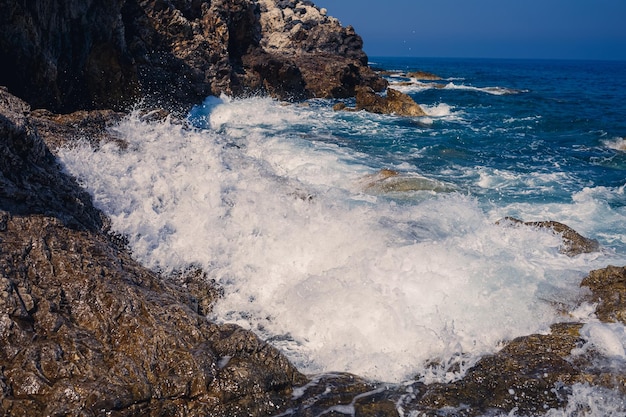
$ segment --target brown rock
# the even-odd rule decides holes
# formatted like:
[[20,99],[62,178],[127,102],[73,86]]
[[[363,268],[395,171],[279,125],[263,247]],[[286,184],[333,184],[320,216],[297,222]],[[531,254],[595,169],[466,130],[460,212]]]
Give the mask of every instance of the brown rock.
[[[0,389],[0,414],[15,416],[52,415],[116,415],[258,416],[279,413],[289,404],[292,387],[307,381],[278,351],[237,326],[211,324],[203,315],[219,292],[212,290],[202,274],[192,271],[168,279],[145,269],[133,260],[120,238],[105,233],[106,222],[74,180],[65,176],[37,132],[26,104],[0,89]],[[80,118],[75,130],[90,131],[101,123],[100,114]],[[58,130],[50,129],[46,132],[71,132],[70,124],[62,122]],[[45,115],[46,126],[56,119],[55,115]]]
[[558,408],[564,406],[567,400],[567,386],[582,381],[581,370],[571,364],[565,359],[580,342],[578,331],[583,325],[574,323],[554,325],[549,335],[533,335],[517,338],[496,354],[484,357],[459,381],[448,384],[435,384],[419,387],[425,395],[417,397],[411,407],[428,413],[425,415],[438,415],[436,411],[447,408],[457,409],[459,413],[454,415],[471,416],[482,415],[492,411],[509,412],[515,408],[520,415],[535,415],[544,413],[548,408]]
[[407,73],[407,77],[414,78],[418,80],[441,80],[442,78],[434,74],[422,71],[414,71],[416,72],[411,72]]
[[426,114],[420,106],[408,95],[390,88],[387,89],[387,95],[383,97],[377,94],[370,88],[365,87],[357,89],[356,98],[356,110],[365,110],[373,113],[386,114],[394,114],[402,116],[425,116]]
[[521,225],[549,229],[561,236],[563,243],[559,250],[560,252],[569,256],[575,256],[584,253],[589,253],[598,251],[600,248],[599,242],[597,240],[584,237],[574,230],[565,224],[554,221],[526,222],[510,217],[506,217],[504,220],[498,221],[498,224],[503,224],[507,222],[514,225]]
[[59,7],[55,3],[45,4],[9,0],[0,3],[0,57],[8,69],[0,74],[0,83],[35,107],[61,112],[102,108],[125,109],[141,98],[147,106],[167,107],[182,112],[210,95],[225,93],[230,95],[269,94],[284,99],[297,99],[309,97],[353,97],[356,85],[367,85],[379,91],[385,88],[386,82],[369,68],[361,39],[351,27],[344,27],[307,1],[241,0],[140,0],[136,1],[108,0],[96,3],[72,0]]
[[603,269],[591,271],[587,277],[583,279],[581,286],[589,287],[592,292],[592,301],[599,304],[596,309],[596,314],[600,320],[607,322],[620,322],[626,324],[626,267],[609,266]]

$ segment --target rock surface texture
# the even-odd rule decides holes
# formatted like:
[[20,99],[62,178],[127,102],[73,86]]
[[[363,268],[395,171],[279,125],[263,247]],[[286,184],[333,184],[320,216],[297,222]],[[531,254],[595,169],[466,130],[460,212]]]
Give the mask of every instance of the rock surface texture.
[[361,39],[351,27],[345,27],[307,1],[290,0],[122,0],[49,2],[38,0],[30,2],[9,0],[0,3],[0,59],[10,63],[0,75],[0,85],[8,86],[10,92],[22,98],[35,108],[41,107],[60,112],[100,108],[123,109],[141,98],[150,103],[186,108],[210,95],[270,94],[281,99],[295,99],[311,97],[352,97],[358,85],[367,85],[380,92],[387,83],[369,68]]

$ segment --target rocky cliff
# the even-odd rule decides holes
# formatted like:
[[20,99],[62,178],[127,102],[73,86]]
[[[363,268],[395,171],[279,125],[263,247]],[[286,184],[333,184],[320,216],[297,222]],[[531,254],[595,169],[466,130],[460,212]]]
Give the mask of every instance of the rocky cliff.
[[351,27],[345,27],[310,2],[297,0],[70,0],[62,2],[8,0],[0,3],[0,60],[8,64],[0,74],[0,83],[35,108],[45,108],[59,112],[99,108],[123,109],[141,99],[151,104],[186,108],[210,95],[270,94],[282,99],[298,99],[310,97],[346,97],[354,95],[355,86],[367,85],[380,92],[387,84],[369,68],[361,39]]

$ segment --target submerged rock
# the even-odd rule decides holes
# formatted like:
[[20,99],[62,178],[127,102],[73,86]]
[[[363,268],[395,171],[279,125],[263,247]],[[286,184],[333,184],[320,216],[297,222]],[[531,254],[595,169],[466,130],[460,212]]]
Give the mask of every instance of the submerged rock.
[[574,256],[585,253],[597,252],[600,248],[599,242],[597,240],[584,237],[568,226],[562,223],[554,221],[522,222],[524,221],[511,217],[506,217],[505,219],[498,222],[498,224],[502,224],[523,225],[533,227],[548,229],[559,235],[562,239],[563,243],[559,250],[562,253],[569,256]]
[[375,174],[365,176],[362,180],[363,187],[365,191],[373,193],[411,192],[418,191],[447,192],[451,192],[457,189],[453,186],[440,181],[416,175],[406,175],[390,169],[382,169]]

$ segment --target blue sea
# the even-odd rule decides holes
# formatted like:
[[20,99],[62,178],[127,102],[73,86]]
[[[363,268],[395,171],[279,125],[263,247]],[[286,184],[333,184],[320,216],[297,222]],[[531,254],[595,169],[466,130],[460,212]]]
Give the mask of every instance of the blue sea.
[[[552,323],[577,320],[587,323],[586,343],[605,353],[620,368],[626,360],[626,331],[623,326],[598,323],[579,283],[590,270],[626,263],[626,62],[525,60],[372,58],[371,66],[385,70],[391,87],[406,93],[423,107],[428,116],[416,118],[332,110],[336,100],[315,99],[300,103],[285,103],[269,98],[210,97],[193,108],[185,121],[144,122],[138,111],[113,128],[113,134],[129,144],[123,149],[115,142],[93,148],[87,141],[59,150],[61,162],[93,196],[97,206],[109,215],[115,230],[128,236],[133,255],[147,267],[166,273],[195,266],[203,269],[224,291],[224,297],[214,306],[210,319],[240,324],[279,348],[303,373],[351,372],[376,381],[401,384],[406,381],[443,382],[459,379],[481,356],[498,351],[513,337],[548,332]],[[626,415],[625,399],[618,393],[580,385],[572,391],[568,409],[549,411],[550,416],[577,416],[584,407],[592,415]],[[524,221],[559,221],[601,244],[601,251],[569,257],[561,253],[562,239],[549,230],[497,222],[509,215]],[[407,73],[418,70],[436,74],[441,80],[416,80]]]

